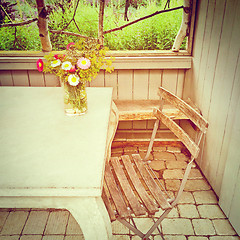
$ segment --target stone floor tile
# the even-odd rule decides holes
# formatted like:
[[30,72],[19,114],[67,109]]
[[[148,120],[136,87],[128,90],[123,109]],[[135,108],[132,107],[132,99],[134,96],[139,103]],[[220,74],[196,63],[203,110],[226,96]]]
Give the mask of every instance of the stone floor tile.
[[193,228],[191,222],[192,221],[188,219],[178,218],[173,219],[169,218],[165,218],[162,222],[162,228],[163,234],[167,234],[172,235],[170,234],[183,235],[193,235],[194,233]]
[[183,179],[183,170],[181,169],[166,169],[168,170],[164,170],[163,174],[163,178],[166,179]]
[[[165,240],[186,240],[186,237],[184,236],[168,235],[166,235],[164,236]],[[159,240],[162,240],[162,238],[159,238]],[[153,239],[155,240],[155,238]]]
[[214,236],[209,238],[211,240],[239,240],[240,238],[237,236]]
[[168,169],[185,169],[187,167],[187,163],[183,161],[166,161],[166,165]]
[[138,153],[138,149],[135,145],[135,147],[124,147],[123,152],[124,150],[124,154],[131,154]]
[[165,146],[154,146],[153,149],[153,151],[166,151],[167,149],[167,147]]
[[70,214],[67,226],[66,234],[69,235],[78,234],[82,234],[82,231],[79,225],[73,216]]
[[177,180],[173,179],[175,180],[165,180],[166,188],[166,190],[171,191],[177,191],[179,189],[180,185],[180,180]]
[[179,213],[176,207],[174,207],[167,216],[167,218],[178,218],[179,217]]
[[203,218],[215,219],[220,218],[226,218],[225,214],[222,211],[218,205],[200,205],[196,208],[198,208],[199,213],[202,219]]
[[188,161],[191,159],[189,157],[182,153],[175,153],[176,160],[179,161]]
[[213,221],[213,224],[215,228],[218,235],[235,235],[236,233],[227,219],[216,219],[211,221]]
[[188,237],[188,240],[208,240],[208,237],[198,236],[192,236]]
[[[113,235],[113,236],[112,240],[130,240],[131,239],[130,236],[124,235]],[[134,238],[135,237],[131,238],[134,239]]]
[[112,222],[112,233],[115,234],[129,234],[129,229],[121,223],[119,221],[116,221]]
[[[146,155],[146,152],[140,151],[139,154],[142,159],[144,159]],[[153,160],[153,156],[151,152],[148,158],[148,160],[151,160],[149,161]]]
[[64,239],[65,240],[84,240],[84,236],[82,235],[66,235]]
[[[175,218],[179,217],[179,215],[178,211],[176,207],[174,207],[167,216],[167,218]],[[154,217],[157,218],[158,218],[162,215],[163,211],[161,208],[157,213],[155,213]]]
[[46,228],[44,233],[45,235],[58,234],[65,234],[66,227],[69,216],[69,212],[64,210],[62,211],[56,211],[50,212],[49,218],[47,222]]
[[192,169],[191,170],[189,175],[189,179],[203,179],[203,176],[199,169],[194,169],[196,168]]
[[148,146],[138,146],[139,153],[140,151],[147,152],[148,148]]
[[[151,228],[154,223],[152,219],[150,218],[134,218],[134,221],[137,227],[141,232],[146,233],[147,233],[147,231]],[[159,232],[156,230],[154,230],[153,234],[157,234]],[[134,234],[133,233],[133,232],[130,231],[130,233]]]
[[150,167],[154,170],[158,170],[156,171],[161,170],[162,170],[166,168],[165,166],[165,162],[160,160],[154,160],[149,163]]
[[9,214],[9,212],[5,211],[0,211],[0,233],[6,220]]
[[217,198],[215,194],[212,190],[208,191],[201,191],[193,192],[193,195],[197,204],[217,204]]
[[195,201],[191,192],[183,192],[178,203],[181,204],[195,204]]
[[43,236],[42,240],[64,240],[64,235],[45,235],[47,236]]
[[215,235],[216,233],[211,220],[207,219],[193,219],[192,221],[193,225],[196,235]]
[[179,147],[168,146],[167,149],[167,151],[177,153],[181,153],[181,148]]
[[111,151],[111,153],[119,153],[123,154],[123,148],[112,148]]
[[198,179],[194,180],[192,179],[188,179],[185,187],[185,191],[193,191],[210,190],[211,188],[211,187],[206,180],[202,179]]
[[163,160],[167,161],[172,160],[176,160],[175,155],[173,153],[167,152],[153,152],[154,161],[155,160]]
[[22,235],[20,239],[21,240],[41,240],[42,239],[42,235]]
[[29,212],[27,211],[12,211],[14,212],[10,212],[2,229],[1,234],[2,235],[11,235],[9,234],[14,235],[20,235],[27,219]]
[[16,235],[12,236],[0,236],[0,240],[18,240],[19,239],[19,235]]
[[43,234],[48,217],[49,213],[49,211],[31,211],[29,215],[28,219],[25,226],[23,230],[23,234]]
[[179,213],[180,213],[180,217],[185,218],[199,218],[199,214],[195,205],[191,204],[185,204],[181,205],[178,205]]

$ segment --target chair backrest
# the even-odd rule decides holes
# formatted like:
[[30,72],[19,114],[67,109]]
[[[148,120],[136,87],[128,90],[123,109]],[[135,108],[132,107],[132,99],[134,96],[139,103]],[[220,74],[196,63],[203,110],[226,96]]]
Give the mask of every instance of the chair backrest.
[[190,121],[192,121],[199,130],[197,132],[199,136],[197,136],[197,142],[190,137],[178,124],[164,114],[161,110],[157,109],[154,109],[154,115],[174,133],[183,143],[195,159],[198,156],[199,152],[199,146],[202,135],[207,132],[208,123],[196,110],[184,101],[178,97],[167,90],[161,87],[160,89],[159,87],[159,94],[162,99],[166,100],[175,107],[179,109],[181,111],[188,117]]

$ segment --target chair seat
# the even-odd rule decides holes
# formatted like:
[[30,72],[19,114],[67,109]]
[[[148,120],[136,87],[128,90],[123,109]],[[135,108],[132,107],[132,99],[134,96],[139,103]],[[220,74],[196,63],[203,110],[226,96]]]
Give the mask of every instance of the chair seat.
[[137,216],[146,215],[154,215],[160,208],[164,210],[172,207],[168,201],[159,184],[154,178],[151,172],[151,170],[147,163],[142,160],[139,154],[132,154],[131,156],[127,155],[124,155],[119,158],[117,157],[112,157],[106,165],[105,174],[105,179],[103,191],[103,199],[112,222],[118,218],[127,218],[133,215]]

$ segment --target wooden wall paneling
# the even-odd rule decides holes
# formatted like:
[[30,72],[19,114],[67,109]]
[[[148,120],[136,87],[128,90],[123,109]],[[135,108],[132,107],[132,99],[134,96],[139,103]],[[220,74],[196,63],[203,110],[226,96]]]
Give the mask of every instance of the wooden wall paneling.
[[175,94],[176,94],[177,90],[178,71],[178,69],[172,70],[174,69],[165,69],[163,70],[162,83],[162,87],[166,88],[166,89]]
[[[239,57],[240,53],[240,45],[238,42],[240,38],[240,30],[239,26],[240,20],[240,5],[239,1],[236,1],[237,6],[234,8],[238,11],[232,13],[235,17],[234,25],[232,31],[232,37],[230,41],[229,56],[228,54],[227,64],[223,79],[225,83],[226,89],[224,87],[224,96],[227,96],[224,100],[228,99],[227,108],[224,109],[223,112],[226,116],[226,120],[221,124],[224,124],[224,128],[223,139],[220,150],[219,155],[219,163],[216,170],[216,176],[214,185],[216,186],[216,192],[220,193],[223,175],[227,157],[226,158],[227,149],[228,149],[231,136],[228,134],[233,125],[233,118],[237,110],[237,101],[240,96],[240,61]],[[229,83],[229,89],[226,87]],[[221,102],[224,103],[223,99]]]
[[181,98],[183,98],[183,92],[185,80],[185,70],[179,69],[178,71],[177,84],[176,95]]
[[13,86],[13,82],[11,70],[2,70],[4,71],[0,71],[0,85],[3,86]]
[[162,86],[162,76],[163,70],[159,69],[151,69],[149,73],[149,87],[148,98],[154,100],[155,100],[159,99],[159,95],[157,94],[158,92],[158,88]]
[[[146,100],[148,99],[149,85],[149,70],[134,70],[133,83],[133,99],[136,100]],[[145,121],[133,121],[133,129],[146,129],[147,127],[147,121],[143,120]]]
[[[132,100],[133,98],[133,70],[118,70],[118,99],[123,100]],[[133,127],[133,121],[121,121],[119,124],[118,129],[132,129]]]
[[[240,167],[238,167],[238,175],[236,179],[235,180],[235,189],[234,194],[232,199],[231,210],[229,215],[229,219],[232,225],[238,234],[239,236],[240,234],[240,230],[239,213],[240,215],[239,208],[240,190]],[[236,149],[238,152],[238,160],[240,156],[239,152],[239,149],[240,148]],[[238,138],[238,142],[240,139],[240,138]]]
[[56,75],[48,73],[44,73],[44,75],[45,83],[46,87],[60,87],[60,81],[58,77]]
[[104,70],[100,70],[100,71],[95,79],[91,79],[93,80],[90,82],[90,87],[104,87],[105,83],[105,72]]
[[[161,69],[151,69],[149,72],[149,85],[148,94],[148,98],[152,100],[156,100],[160,98],[158,94],[158,88],[162,86],[162,78],[163,70]],[[147,123],[147,129],[153,129],[154,123],[156,121],[152,120],[148,120]]]
[[133,98],[133,70],[118,70],[118,99],[123,100],[132,100]]
[[[215,185],[217,176],[216,176],[219,163],[222,144],[224,140],[226,122],[227,120],[227,113],[231,97],[233,83],[234,79],[229,77],[228,70],[235,72],[236,66],[236,62],[231,61],[235,58],[237,60],[236,50],[238,42],[233,43],[232,50],[229,48],[227,52],[223,51],[231,40],[231,35],[224,37],[225,33],[225,27],[222,32],[222,36],[219,48],[218,60],[215,72],[215,78],[212,91],[211,103],[209,111],[208,119],[210,123],[209,130],[207,134],[207,144],[209,144],[208,151],[204,151],[205,155],[203,158],[208,160],[207,164],[203,164],[202,167],[203,171],[207,176],[209,181],[212,185],[218,196],[219,194],[219,186]],[[225,16],[225,21],[228,21]],[[227,28],[229,26],[225,25]]]
[[117,99],[118,97],[118,72],[116,69],[115,71],[111,73],[105,72],[105,87],[113,87],[113,99]]
[[187,82],[185,85],[184,92],[185,90],[184,95],[186,98],[189,97],[195,102],[197,97],[196,96],[197,92],[192,90],[197,88],[198,82],[199,68],[201,60],[201,54],[204,46],[203,45],[203,41],[205,26],[207,16],[208,2],[207,0],[205,1],[197,1],[197,11],[196,22],[195,27],[196,25],[193,47],[193,54],[192,65],[193,67],[188,74],[191,74],[191,81],[189,81],[190,77],[187,78]]
[[13,70],[12,73],[12,75],[14,86],[29,86],[29,79],[27,70]]
[[[203,82],[203,88],[202,95],[201,99],[202,105],[201,109],[204,116],[208,116],[209,107],[211,102],[211,96],[214,80],[219,51],[221,51],[223,55],[227,55],[227,53],[229,49],[229,42],[226,38],[226,43],[225,41],[225,37],[229,38],[231,34],[232,28],[232,18],[229,22],[225,20],[225,24],[227,28],[225,29],[223,21],[224,8],[225,2],[223,1],[217,1],[215,10],[214,19],[211,37],[209,51],[209,57],[207,61],[206,71]],[[225,13],[225,19],[227,19],[231,18],[231,17],[232,13],[226,10]],[[220,39],[226,44],[220,49]],[[222,34],[222,30],[224,27],[224,32],[226,32],[226,34]]]
[[133,99],[136,100],[141,100],[148,99],[149,81],[149,70],[134,70],[133,81]]
[[35,87],[33,86],[38,87],[42,87],[46,86],[44,76],[42,72],[39,72],[34,70],[30,70],[28,71],[29,77],[30,86]]
[[231,222],[238,234],[240,234],[240,225],[239,218],[240,210],[239,206],[240,192],[240,150],[239,146],[240,136],[240,124],[239,126],[240,118],[240,97],[236,106],[236,113],[233,125],[230,142],[228,152],[227,159],[228,159],[224,170],[224,174],[223,178],[222,187],[220,195],[219,203],[224,212]]
[[[216,70],[219,59],[218,57],[221,57],[221,53],[222,49],[220,47],[220,40],[224,41],[222,34],[224,12],[225,10],[225,1],[217,1],[214,9],[211,10],[214,12],[213,19],[211,16],[210,20],[212,23],[212,28],[211,26],[212,31],[209,35],[212,37],[209,41],[209,48],[208,53],[204,53],[207,55],[207,59],[204,57],[202,57],[202,61],[206,61],[206,64],[202,64],[207,70],[200,69],[200,71],[204,71],[204,75],[202,74],[199,78],[199,82],[203,82],[198,86],[201,86],[201,92],[198,99],[198,104],[201,110],[204,117],[208,118],[211,101],[212,94],[214,83],[214,81],[218,81],[218,79],[215,79]],[[207,174],[203,168],[207,166],[206,162],[208,161],[207,155],[201,155],[200,153],[198,160],[197,159],[198,164],[202,167],[204,173]],[[225,55],[226,53],[227,55],[228,47],[227,41],[223,49],[226,49]],[[211,131],[211,125],[209,131]],[[206,151],[205,154],[209,154]],[[207,134],[211,134],[211,132]],[[210,150],[211,152],[211,147]]]
[[215,0],[210,0],[208,6],[206,20],[205,25],[203,42],[201,56],[201,60],[199,66],[198,75],[198,79],[196,89],[197,89],[196,94],[196,101],[197,101],[200,108],[202,107],[201,99],[203,90],[204,80],[205,75],[207,66],[207,62],[209,55],[210,44],[211,38],[211,37],[215,38],[212,35],[213,24],[215,9]]

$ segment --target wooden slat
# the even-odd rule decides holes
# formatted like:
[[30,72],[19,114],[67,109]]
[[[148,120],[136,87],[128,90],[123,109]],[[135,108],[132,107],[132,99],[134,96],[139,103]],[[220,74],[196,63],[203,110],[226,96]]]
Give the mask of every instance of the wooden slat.
[[[116,104],[119,111],[119,119],[120,121],[141,120],[147,120],[156,119],[153,113],[153,108],[158,108],[160,104],[160,100],[114,100],[115,104]],[[171,105],[167,104],[166,103],[163,107],[163,112],[169,117],[175,120],[178,119],[187,119],[189,118],[185,115],[179,110]]]
[[115,213],[114,210],[111,205],[109,198],[108,198],[106,193],[107,189],[106,189],[107,187],[105,182],[103,189],[102,196],[102,198],[104,202],[110,218],[112,220],[110,221],[115,221],[116,219]]
[[208,125],[208,122],[194,109],[181,99],[171,93],[165,89],[161,87],[160,89],[159,87],[159,94],[165,99],[178,108],[198,127],[205,133],[207,129]]
[[162,209],[166,209],[171,208],[171,206],[164,195],[160,188],[155,181],[148,171],[145,167],[139,154],[132,154],[133,159],[139,171],[145,182],[151,193],[158,203]]
[[120,217],[125,218],[130,217],[130,211],[128,210],[124,200],[123,199],[120,193],[118,187],[117,189],[117,184],[111,171],[109,164],[106,164],[105,171],[105,181],[110,193],[114,203],[120,216]]
[[172,120],[165,115],[158,109],[154,109],[154,113],[157,118],[161,121],[180,139],[194,157],[196,159],[199,153],[199,148],[195,143],[181,127]]
[[134,194],[133,190],[130,185],[128,180],[122,168],[122,166],[119,161],[118,158],[111,158],[110,160],[116,175],[119,182],[124,195],[129,203],[135,215],[138,216],[146,214],[146,210],[145,209],[140,203],[138,200],[137,196]]
[[129,177],[134,187],[142,201],[145,206],[150,214],[153,214],[158,211],[158,208],[155,202],[155,201],[152,200],[146,191],[146,190],[140,180],[135,170],[134,169],[129,156],[127,155],[125,155],[121,157],[121,158],[126,169]]

